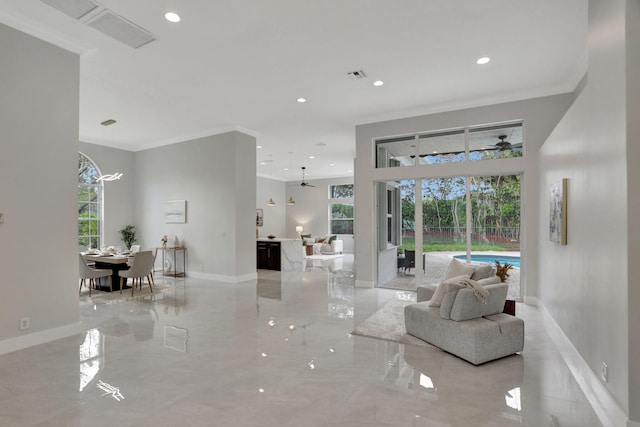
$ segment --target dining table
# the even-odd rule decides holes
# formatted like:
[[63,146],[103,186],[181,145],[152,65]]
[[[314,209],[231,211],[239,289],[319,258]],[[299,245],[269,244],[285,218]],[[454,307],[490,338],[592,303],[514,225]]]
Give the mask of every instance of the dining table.
[[[120,277],[118,271],[127,270],[131,267],[128,263],[134,256],[127,254],[94,253],[84,252],[82,254],[87,261],[94,261],[96,269],[108,269],[112,270],[112,291],[120,291]],[[99,290],[109,292],[108,276],[98,279]],[[123,289],[130,288],[127,285],[127,278],[123,278]]]

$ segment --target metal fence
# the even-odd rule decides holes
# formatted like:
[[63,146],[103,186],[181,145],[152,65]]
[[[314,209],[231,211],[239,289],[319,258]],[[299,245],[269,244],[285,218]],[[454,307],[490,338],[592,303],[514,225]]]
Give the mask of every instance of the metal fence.
[[[520,240],[520,227],[473,227],[471,233],[472,242],[481,242],[497,244],[519,244]],[[467,227],[428,227],[423,230],[423,240],[426,242],[430,241],[445,242],[461,242],[466,241]],[[413,239],[415,236],[415,230],[411,229],[402,229],[403,238]]]

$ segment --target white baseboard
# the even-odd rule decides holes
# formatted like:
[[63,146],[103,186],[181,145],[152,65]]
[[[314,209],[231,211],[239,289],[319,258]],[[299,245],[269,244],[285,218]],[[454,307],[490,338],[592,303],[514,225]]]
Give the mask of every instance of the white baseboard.
[[79,322],[71,324],[19,336],[0,341],[0,355],[9,353],[63,338],[75,335],[81,333],[81,327]]
[[374,286],[374,282],[372,281],[357,280],[356,278],[355,283],[355,287],[360,288],[373,288]]
[[539,301],[537,297],[531,296],[524,296],[523,301],[525,304],[533,306],[537,306],[539,305]]
[[558,349],[564,361],[570,370],[604,427],[617,427],[621,426],[636,427],[640,427],[637,423],[628,420],[627,416],[597,376],[582,357],[542,303],[535,298],[539,309],[542,315],[543,321],[551,337]]
[[257,280],[257,272],[244,275],[236,276],[232,276],[215,274],[199,272],[191,272],[187,272],[189,277],[200,279],[233,283],[239,283],[248,281]]

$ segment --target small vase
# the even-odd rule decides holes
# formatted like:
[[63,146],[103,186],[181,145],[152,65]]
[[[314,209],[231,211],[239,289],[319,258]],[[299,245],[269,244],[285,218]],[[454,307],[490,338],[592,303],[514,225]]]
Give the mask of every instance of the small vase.
[[176,247],[176,248],[180,246],[179,240],[177,236],[177,234],[174,238],[174,247]]
[[165,248],[166,248],[166,242],[162,242],[162,247]]

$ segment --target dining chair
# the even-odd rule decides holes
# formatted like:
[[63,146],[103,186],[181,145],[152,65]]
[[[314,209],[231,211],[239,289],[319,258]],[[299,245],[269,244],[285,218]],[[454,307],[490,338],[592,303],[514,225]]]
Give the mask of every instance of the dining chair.
[[130,250],[131,253],[135,253],[140,251],[141,247],[140,245],[131,245]]
[[137,281],[140,281],[140,287],[142,288],[143,279],[146,277],[151,293],[153,293],[153,279],[151,274],[153,267],[153,255],[152,251],[142,251],[135,253],[131,262],[131,268],[127,270],[119,270],[118,274],[120,277],[120,293],[122,293],[124,278],[132,278],[132,283],[131,287],[132,291],[132,296],[134,296],[134,292]]
[[113,271],[110,269],[98,269],[89,267],[83,255],[79,253],[79,275],[80,281],[79,292],[80,294],[83,284],[86,286],[86,279],[89,279],[89,296],[91,296],[92,288],[94,287],[95,283],[94,279],[96,279],[104,277],[108,277],[110,291],[112,291],[112,277]]

